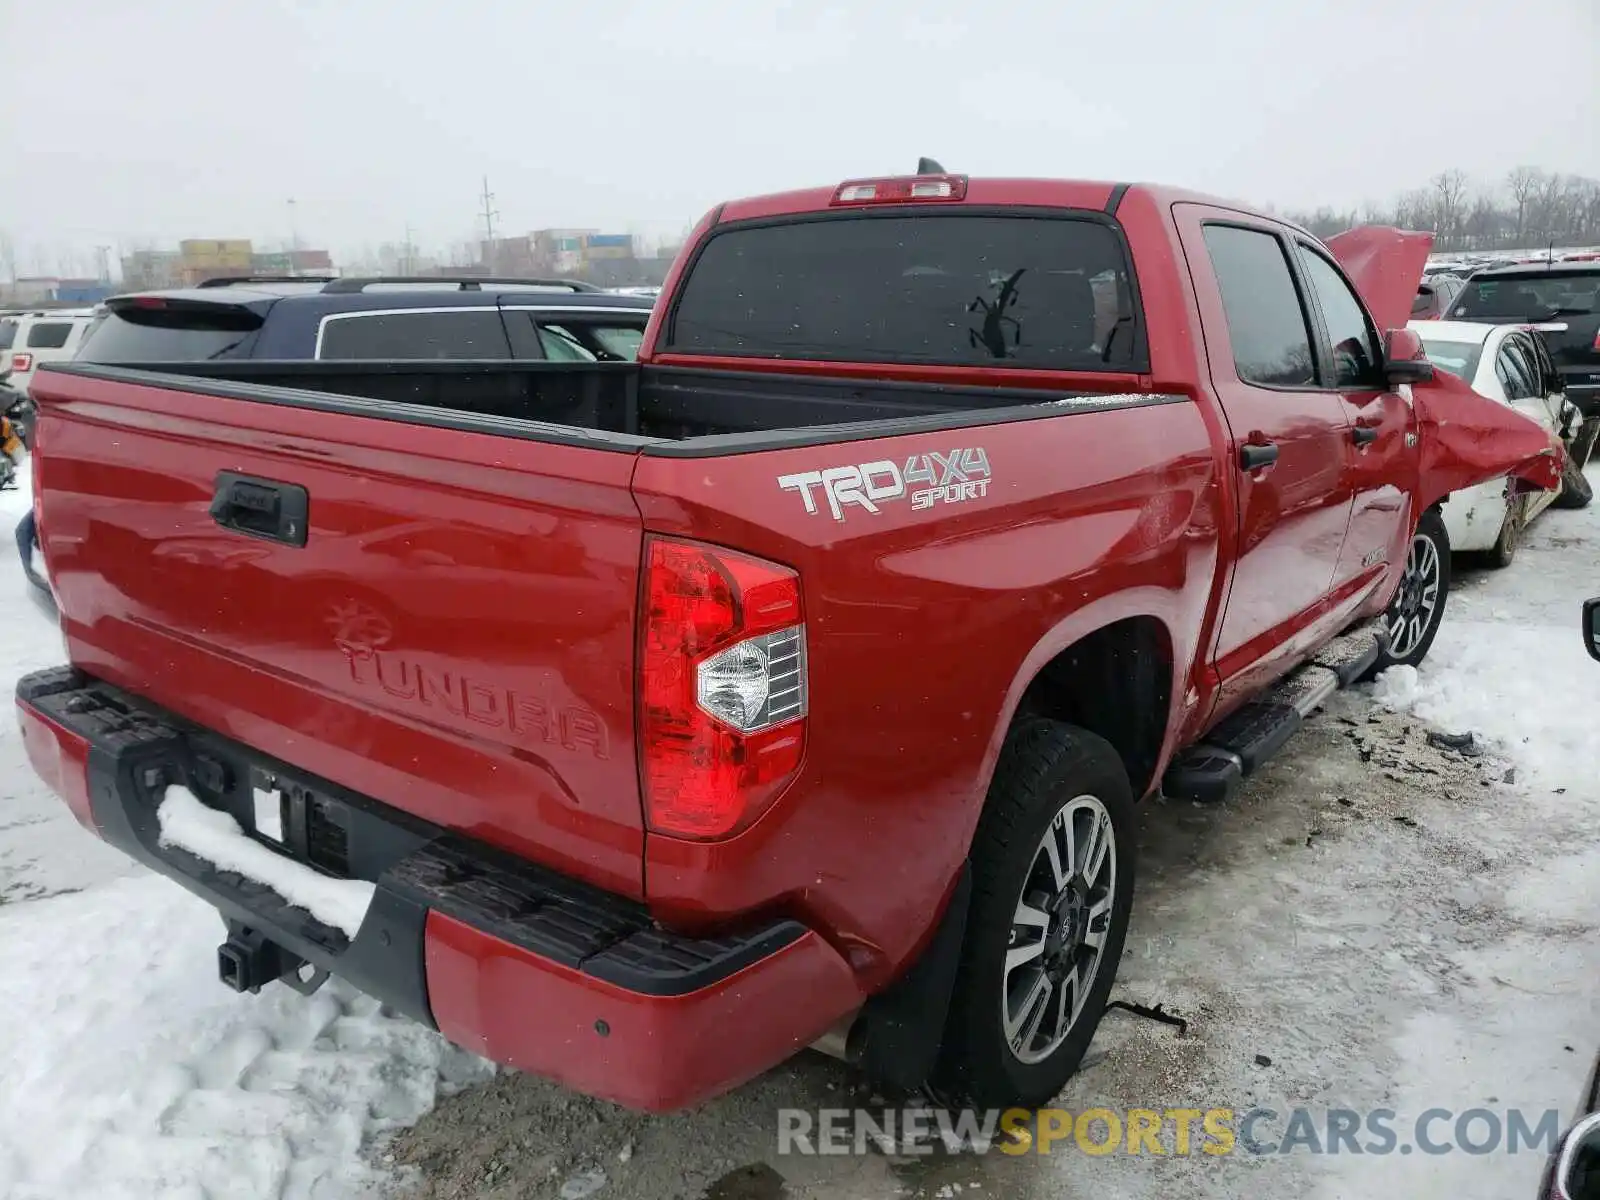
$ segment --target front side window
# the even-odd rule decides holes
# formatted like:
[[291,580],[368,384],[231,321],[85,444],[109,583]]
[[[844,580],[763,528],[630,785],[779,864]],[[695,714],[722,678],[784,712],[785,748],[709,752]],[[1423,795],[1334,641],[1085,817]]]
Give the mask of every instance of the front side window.
[[497,310],[463,310],[442,312],[364,313],[325,319],[317,351],[320,359],[359,360],[506,360],[512,354]]
[[1272,387],[1314,387],[1316,379],[1307,320],[1281,241],[1270,232],[1208,223],[1202,231],[1221,293],[1235,364],[1240,380]]
[[1334,386],[1340,388],[1373,387],[1380,383],[1379,365],[1381,361],[1375,332],[1364,308],[1352,289],[1332,264],[1310,246],[1301,242],[1302,258],[1310,285],[1320,307],[1332,347],[1335,372]]

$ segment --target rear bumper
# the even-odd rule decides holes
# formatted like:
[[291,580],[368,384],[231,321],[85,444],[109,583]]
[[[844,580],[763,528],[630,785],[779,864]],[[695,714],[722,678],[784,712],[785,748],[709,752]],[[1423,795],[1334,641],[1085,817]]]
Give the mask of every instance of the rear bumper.
[[[297,958],[339,976],[468,1049],[632,1108],[661,1112],[691,1105],[745,1082],[809,1044],[862,1002],[847,964],[823,938],[793,920],[766,920],[725,938],[691,938],[657,928],[644,907],[413,818],[222,740],[68,668],[27,675],[16,689],[19,719],[30,762],[92,832],[213,904],[230,924],[257,933]],[[372,880],[375,894],[354,939],[291,905],[271,888],[159,842],[156,808],[167,784],[180,783],[252,829],[252,785],[268,772],[284,795],[284,837],[301,869]]]

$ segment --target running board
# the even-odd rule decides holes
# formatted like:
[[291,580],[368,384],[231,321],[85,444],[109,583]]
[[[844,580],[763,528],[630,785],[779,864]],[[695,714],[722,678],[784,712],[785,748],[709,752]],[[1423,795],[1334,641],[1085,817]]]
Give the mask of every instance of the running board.
[[1205,802],[1228,801],[1239,784],[1281,749],[1314,711],[1323,705],[1332,694],[1360,680],[1377,660],[1388,636],[1381,620],[1376,620],[1334,639],[1310,660],[1260,698],[1241,707],[1211,729],[1199,743],[1178,754],[1164,775],[1162,789],[1168,797]]

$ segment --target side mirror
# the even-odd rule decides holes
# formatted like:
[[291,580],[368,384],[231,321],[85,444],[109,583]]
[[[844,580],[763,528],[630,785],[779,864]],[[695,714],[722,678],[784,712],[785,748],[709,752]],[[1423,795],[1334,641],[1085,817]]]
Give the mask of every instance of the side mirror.
[[1585,637],[1585,644],[1589,654],[1600,662],[1600,596],[1586,601],[1583,606],[1583,626]]
[[1434,366],[1425,356],[1421,337],[1412,329],[1391,329],[1386,336],[1384,350],[1384,378],[1390,386],[1427,382],[1434,378]]
[[1546,1193],[1555,1200],[1596,1200],[1600,1195],[1600,1113],[1593,1113],[1576,1123],[1564,1137],[1551,1165],[1546,1168]]

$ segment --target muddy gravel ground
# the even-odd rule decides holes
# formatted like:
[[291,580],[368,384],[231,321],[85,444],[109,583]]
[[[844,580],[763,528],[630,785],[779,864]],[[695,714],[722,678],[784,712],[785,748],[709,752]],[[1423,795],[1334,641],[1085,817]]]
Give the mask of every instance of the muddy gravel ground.
[[[1600,967],[1590,930],[1507,898],[1576,836],[1593,843],[1556,797],[1532,797],[1507,762],[1483,751],[1471,756],[1428,742],[1429,726],[1356,693],[1340,695],[1234,801],[1220,808],[1157,800],[1143,808],[1136,913],[1113,997],[1177,1014],[1188,1032],[1116,1009],[1107,1013],[1084,1066],[1057,1101],[1074,1112],[1093,1107],[1403,1107],[1408,1100],[1463,1110],[1478,1104],[1568,1104],[1583,1063],[1544,1073],[1513,1097],[1487,1054],[1484,1078],[1469,1072],[1452,1095],[1417,1093],[1403,1034],[1426,1014],[1469,1031],[1516,1012],[1537,1024],[1543,972]],[[779,1156],[777,1111],[882,1103],[845,1064],[809,1052],[734,1093],[690,1114],[649,1118],[574,1095],[539,1079],[508,1073],[442,1101],[420,1123],[372,1152],[399,1171],[406,1200],[595,1196],[605,1200],[777,1200],[977,1196],[1030,1197],[1167,1195],[1398,1195],[1374,1180],[1400,1181],[1398,1159],[1360,1164],[1387,1174],[1367,1177],[1326,1156],[1084,1155],[1066,1141],[1050,1154]],[[1510,1182],[1504,1195],[1532,1195],[1536,1159],[1462,1162],[1460,1154],[1427,1169],[1479,1181],[1485,1168]]]

